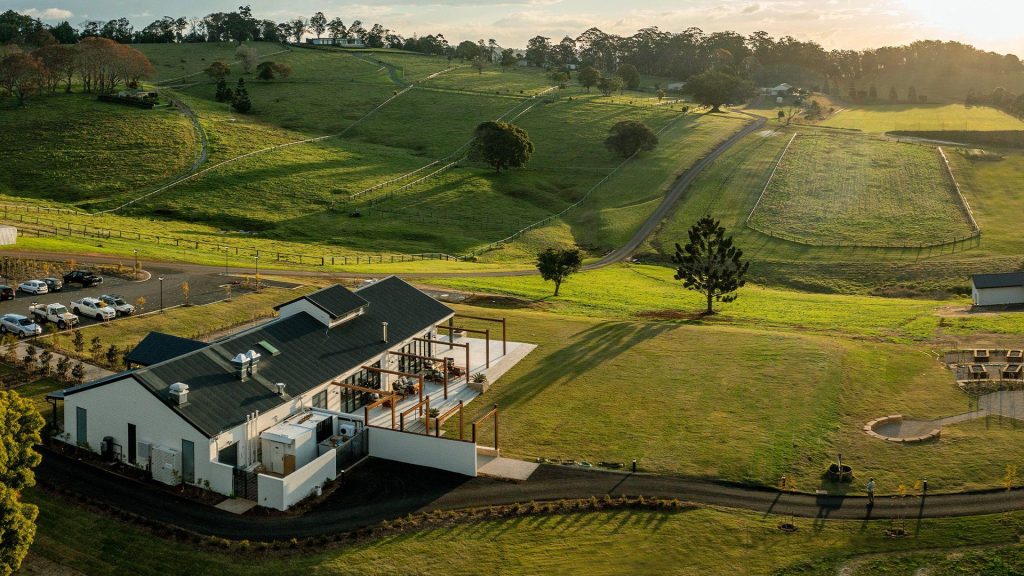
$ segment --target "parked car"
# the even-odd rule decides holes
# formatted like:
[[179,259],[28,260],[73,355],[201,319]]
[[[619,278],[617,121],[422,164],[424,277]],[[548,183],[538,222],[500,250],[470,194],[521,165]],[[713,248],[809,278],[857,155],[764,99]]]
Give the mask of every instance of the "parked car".
[[98,298],[87,297],[71,302],[71,311],[76,314],[83,316],[94,318],[101,321],[110,320],[116,318],[116,311]]
[[15,290],[11,286],[5,285],[0,285],[0,301],[9,300],[15,299]]
[[74,270],[64,275],[63,280],[64,284],[68,284],[73,283],[78,284],[85,288],[97,285],[103,283],[103,278],[90,272],[82,270]]
[[135,310],[134,305],[128,303],[120,295],[111,295],[103,294],[99,299],[115,310],[118,315],[125,316],[134,314]]
[[45,321],[49,321],[57,324],[58,328],[62,330],[71,327],[77,326],[79,322],[79,318],[67,310],[65,306],[59,303],[53,303],[51,304],[34,304],[29,307],[30,314],[40,322]]
[[46,283],[46,284],[50,293],[56,292],[60,292],[63,288],[63,281],[59,278],[48,277],[41,280]]
[[12,333],[20,338],[39,335],[43,332],[42,327],[37,324],[34,320],[22,315],[16,314],[5,314],[0,319],[0,334]]
[[29,280],[18,285],[18,289],[23,292],[39,295],[48,293],[48,287],[45,282],[38,280]]

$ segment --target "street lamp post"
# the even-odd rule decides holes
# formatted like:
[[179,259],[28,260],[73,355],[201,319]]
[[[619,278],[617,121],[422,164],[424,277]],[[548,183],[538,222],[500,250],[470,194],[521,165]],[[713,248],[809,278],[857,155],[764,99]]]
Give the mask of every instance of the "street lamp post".
[[163,295],[163,284],[164,278],[165,277],[162,276],[158,277],[158,278],[160,285],[160,309],[162,312],[164,308]]
[[137,281],[139,277],[139,269],[138,252],[138,248],[133,249],[135,262],[134,267],[134,276]]
[[258,267],[259,261],[259,256],[257,253],[254,257],[255,263],[255,270],[256,292],[259,292],[259,271]]
[[225,246],[223,247],[225,255],[224,276],[227,277],[228,275],[228,266],[229,250],[229,246]]

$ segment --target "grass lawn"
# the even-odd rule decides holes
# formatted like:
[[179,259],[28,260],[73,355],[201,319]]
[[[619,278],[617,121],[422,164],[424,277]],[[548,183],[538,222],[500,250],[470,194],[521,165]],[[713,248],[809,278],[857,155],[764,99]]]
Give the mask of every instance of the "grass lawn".
[[876,133],[895,131],[971,130],[975,131],[998,130],[1024,130],[1024,122],[994,108],[980,106],[976,107],[967,107],[961,104],[936,104],[932,105],[912,104],[885,104],[883,105],[862,105],[852,106],[825,120],[821,125],[832,127],[853,129]]
[[22,197],[44,198],[72,204],[94,198],[103,198],[127,192],[139,193],[184,171],[192,164],[198,153],[198,145],[191,123],[175,109],[165,107],[147,110],[97,101],[94,95],[61,93],[31,98],[25,108],[17,108],[9,101],[0,106],[0,157],[4,158],[0,178],[0,193]]
[[[502,408],[502,452],[516,457],[628,462],[637,457],[642,470],[772,485],[784,474],[795,479],[800,490],[824,488],[862,491],[868,476],[877,478],[880,492],[895,493],[898,486],[927,477],[933,490],[943,491],[1000,486],[1007,464],[1016,462],[1015,448],[1024,436],[1024,422],[982,420],[945,428],[940,442],[916,446],[896,445],[872,439],[860,430],[866,421],[896,412],[924,420],[967,412],[968,399],[923,345],[890,343],[833,334],[816,335],[804,327],[792,332],[667,322],[611,321],[566,317],[548,312],[503,310],[509,321],[511,338],[539,344],[537,349],[510,371],[473,406],[477,413],[496,403]],[[826,486],[820,476],[838,452],[859,474],[850,488]],[[610,288],[592,276],[565,287],[567,295],[585,284],[596,292]],[[850,314],[872,315],[863,307],[849,308]],[[624,298],[625,291],[606,295],[608,300]],[[832,297],[832,308],[844,308],[842,300]],[[633,283],[630,294],[644,293]],[[1020,341],[1021,321],[1014,317]]]
[[[214,62],[220,60],[230,65],[237,70],[240,66],[235,59],[235,54],[238,47],[234,42],[214,43],[164,44],[134,44],[133,47],[144,53],[154,66],[156,74],[152,79],[155,83],[199,74]],[[288,49],[280,44],[267,42],[252,42],[246,45],[254,48],[260,56]]]
[[1020,514],[925,521],[912,539],[890,539],[883,534],[889,522],[862,523],[831,521],[817,525],[811,520],[797,519],[798,532],[786,535],[775,528],[780,518],[703,507],[679,513],[620,511],[550,515],[504,520],[480,521],[407,533],[356,545],[291,553],[229,552],[198,549],[192,545],[168,541],[82,509],[38,490],[28,491],[27,499],[40,507],[39,531],[25,570],[30,575],[47,560],[75,568],[91,575],[123,574],[129,565],[133,574],[354,574],[428,574],[443,566],[445,574],[541,574],[574,573],[603,574],[644,573],[788,575],[834,573],[858,554],[876,554],[868,568],[854,570],[851,575],[895,574],[877,562],[888,555],[930,549],[928,555],[917,555],[916,563],[944,569],[936,574],[952,574],[948,558],[934,549],[1000,544],[1011,548],[985,553],[988,559],[998,558],[1019,570],[1022,565],[1020,547],[1016,543],[1022,521]]
[[932,146],[897,143],[843,134],[796,132],[748,223],[752,227],[767,234],[809,244],[879,246],[932,244],[968,236],[973,230],[938,150]]

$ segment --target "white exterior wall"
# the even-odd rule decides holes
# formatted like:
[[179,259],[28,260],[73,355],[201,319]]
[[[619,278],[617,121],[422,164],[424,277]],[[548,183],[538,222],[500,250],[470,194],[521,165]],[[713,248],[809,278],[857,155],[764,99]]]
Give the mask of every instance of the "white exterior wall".
[[12,226],[0,226],[0,245],[12,245],[16,244],[17,238],[17,229]]
[[326,326],[330,325],[331,321],[330,315],[321,308],[315,305],[308,300],[304,298],[283,306],[278,310],[279,314],[279,318],[285,318],[303,312],[308,313]]
[[211,462],[209,475],[210,489],[215,492],[225,495],[230,495],[234,492],[233,471],[234,467],[216,462]]
[[[126,462],[128,454],[128,423],[135,423],[137,441],[182,450],[182,439],[193,441],[195,448],[195,469],[196,485],[211,477],[210,458],[204,455],[211,444],[210,440],[184,420],[168,406],[132,378],[126,378],[88,390],[66,396],[64,402],[64,431],[70,435],[69,442],[74,445],[77,441],[77,407],[85,408],[87,412],[87,441],[93,451],[99,451],[102,438],[110,435],[122,448],[122,454]],[[139,466],[144,467],[147,463],[139,461]]]
[[370,426],[369,431],[369,455],[375,457],[444,470],[475,477],[477,468],[476,443],[380,428]]
[[336,478],[336,455],[333,450],[322,455],[312,462],[283,478],[270,476],[263,474],[258,474],[258,492],[261,506],[282,510],[285,510],[311,495],[317,487]]
[[996,305],[1019,304],[1024,304],[1024,286],[1020,287],[1008,287],[979,289],[972,286],[972,295],[974,304],[980,306]]

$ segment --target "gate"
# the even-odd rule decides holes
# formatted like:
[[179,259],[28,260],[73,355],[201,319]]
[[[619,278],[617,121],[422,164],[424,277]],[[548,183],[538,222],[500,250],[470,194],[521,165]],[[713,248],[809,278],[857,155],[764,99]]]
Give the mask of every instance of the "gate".
[[258,475],[254,472],[249,472],[236,467],[233,471],[233,491],[236,498],[246,499],[258,502]]
[[337,464],[337,471],[340,473],[347,468],[367,455],[369,451],[368,432],[368,428],[362,427],[348,442],[336,448]]

